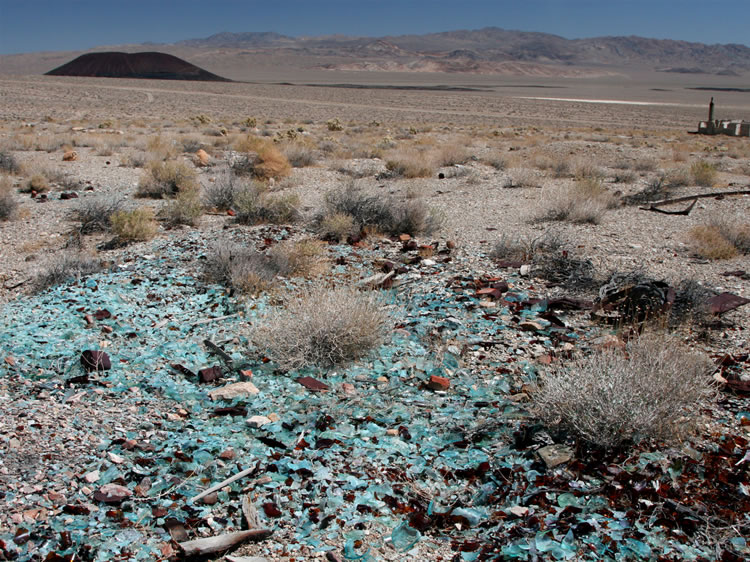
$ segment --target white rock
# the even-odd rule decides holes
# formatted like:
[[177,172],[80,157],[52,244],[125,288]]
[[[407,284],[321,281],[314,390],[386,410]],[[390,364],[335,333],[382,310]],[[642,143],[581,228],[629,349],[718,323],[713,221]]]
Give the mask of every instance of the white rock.
[[250,426],[255,428],[259,428],[273,421],[269,418],[261,415],[255,415],[247,419],[246,423]]
[[209,394],[212,400],[217,400],[224,399],[228,400],[240,396],[252,395],[257,394],[261,391],[251,382],[237,382],[212,391]]

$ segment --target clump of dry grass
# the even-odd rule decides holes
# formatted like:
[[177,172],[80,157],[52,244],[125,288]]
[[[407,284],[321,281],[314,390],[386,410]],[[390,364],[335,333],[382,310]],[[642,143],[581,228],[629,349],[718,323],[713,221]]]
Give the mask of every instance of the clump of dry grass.
[[326,271],[328,267],[324,245],[316,240],[303,239],[296,241],[284,241],[274,246],[266,253],[233,244],[217,244],[208,252],[204,268],[204,275],[209,280],[232,288],[243,293],[256,294],[269,289],[278,275],[285,276],[313,277]]
[[324,207],[314,220],[314,229],[324,234],[336,224],[339,229],[329,232],[341,238],[349,221],[342,217],[350,217],[356,233],[372,230],[392,235],[406,234],[415,235],[434,232],[440,228],[443,218],[438,212],[430,208],[420,199],[413,199],[402,201],[376,194],[369,193],[358,187],[352,181],[341,188],[333,190],[326,194]]
[[328,368],[354,361],[364,357],[384,340],[388,317],[376,295],[372,293],[363,293],[349,287],[329,288],[317,287],[291,299],[285,309],[266,317],[251,334],[250,338],[254,346],[268,353],[271,359],[284,369],[289,370],[313,366]]
[[485,157],[481,161],[482,163],[493,168],[498,171],[502,171],[506,169],[507,165],[508,165],[507,160],[504,156],[495,153]]
[[708,162],[701,160],[693,163],[690,167],[690,171],[693,181],[696,185],[709,187],[713,186],[716,181],[717,175],[717,171],[716,166]]
[[534,171],[534,170],[526,168],[515,168],[510,171],[503,185],[504,188],[536,188],[541,187],[541,180]]
[[235,197],[233,208],[236,214],[236,221],[241,224],[253,225],[262,223],[281,224],[295,223],[301,219],[300,206],[300,199],[298,195],[293,193],[285,194],[271,194],[266,187],[259,185],[250,185],[238,192]]
[[391,153],[386,159],[386,169],[390,172],[393,177],[413,178],[430,177],[434,174],[434,163],[426,153],[412,150],[399,153]]
[[329,263],[326,257],[326,245],[320,241],[310,238],[304,238],[299,240],[291,241],[287,240],[273,246],[268,253],[270,259],[281,276],[314,277],[326,271],[329,267]]
[[688,233],[692,251],[699,256],[709,259],[729,259],[741,254],[750,254],[750,223],[744,222],[744,218],[740,216],[734,217],[715,217],[707,224],[694,227]]
[[110,220],[112,215],[122,209],[125,200],[121,196],[105,195],[81,198],[77,200],[77,205],[71,210],[71,219],[81,222],[78,231],[81,234],[89,234],[99,232],[105,232],[110,230],[111,226]]
[[300,142],[291,142],[285,144],[282,149],[283,154],[294,168],[299,168],[311,166],[315,164],[317,156],[315,149],[306,143]]
[[17,160],[13,154],[8,150],[4,149],[0,149],[0,171],[11,174],[21,174],[22,170],[22,167]]
[[13,189],[13,185],[11,179],[7,176],[0,176],[0,220],[4,221],[12,218],[18,206],[18,204],[14,196]]
[[199,186],[196,173],[194,167],[185,162],[180,162],[172,160],[166,161],[153,161],[149,163],[139,182],[136,194],[139,197],[162,198],[175,196],[182,191],[196,190]]
[[443,167],[461,165],[466,164],[471,158],[471,154],[465,147],[454,144],[450,144],[444,146],[437,150],[434,156],[434,164],[438,167]]
[[40,292],[57,285],[78,280],[101,270],[102,266],[100,260],[94,258],[87,254],[75,252],[65,252],[54,256],[46,265],[45,269],[35,277],[32,283],[32,290],[35,292]]
[[272,142],[261,138],[248,136],[234,145],[243,148],[242,153],[231,165],[234,172],[241,176],[246,175],[262,181],[280,179],[290,175],[292,166],[289,161]]
[[586,357],[580,357],[541,373],[538,389],[533,394],[533,410],[547,425],[564,427],[582,439],[599,447],[608,449],[648,440],[677,441],[696,429],[701,418],[701,410],[714,401],[716,394],[710,375],[712,364],[708,358],[684,347],[673,337],[657,334],[646,334],[628,343],[626,352],[611,348],[598,351]]
[[314,229],[316,233],[321,239],[338,243],[346,241],[349,237],[357,233],[359,229],[356,225],[354,217],[346,213],[336,212],[321,216],[318,221],[314,224]]
[[582,223],[599,224],[607,210],[617,205],[617,200],[603,185],[600,179],[592,178],[584,178],[577,181],[571,186],[553,188],[547,194],[547,198],[537,219],[541,221],[564,221],[576,223]]
[[145,241],[154,237],[157,231],[157,226],[153,210],[150,208],[144,207],[128,211],[122,210],[113,213],[110,220],[112,231],[121,242],[128,242]]
[[149,159],[156,161],[165,161],[176,157],[178,152],[176,142],[171,138],[160,135],[150,136],[146,143],[145,148],[149,155]]
[[33,191],[40,193],[48,192],[51,189],[52,183],[45,173],[41,172],[34,172],[27,180],[21,190],[23,192],[29,193]]
[[203,189],[203,199],[207,208],[225,211],[232,208],[238,195],[245,190],[249,189],[250,185],[247,180],[237,177],[231,169],[227,169],[215,177],[213,182],[209,182]]
[[170,200],[168,204],[161,210],[160,214],[168,226],[172,227],[182,225],[196,226],[200,221],[203,211],[199,189],[193,189],[180,191],[174,199]]

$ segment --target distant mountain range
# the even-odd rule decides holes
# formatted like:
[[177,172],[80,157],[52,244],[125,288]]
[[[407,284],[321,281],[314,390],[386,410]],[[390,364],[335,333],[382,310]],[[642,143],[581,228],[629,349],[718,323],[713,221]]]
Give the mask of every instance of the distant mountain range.
[[[238,80],[255,80],[258,74],[283,68],[292,72],[308,70],[339,70],[415,72],[439,72],[471,74],[576,77],[618,74],[623,69],[652,70],[685,74],[743,76],[750,71],[750,47],[738,44],[710,45],[694,42],[636,37],[603,37],[583,39],[567,39],[553,34],[504,30],[493,26],[477,30],[462,30],[428,34],[375,37],[358,37],[342,35],[307,37],[293,37],[272,32],[218,33],[205,38],[195,38],[168,44],[119,45],[90,49],[85,52],[118,51],[133,53],[146,50],[166,53],[179,57],[219,75]],[[84,52],[77,51],[20,54],[0,56],[0,74],[45,73]]]
[[710,45],[694,42],[636,37],[603,37],[584,39],[567,39],[553,34],[504,30],[496,27],[488,27],[477,30],[464,30],[430,34],[375,37],[326,36],[297,38],[270,32],[256,33],[219,33],[206,38],[181,41],[175,45],[197,48],[284,50],[319,56],[335,56],[360,59],[364,66],[374,60],[388,60],[414,66],[429,63],[438,68],[471,71],[472,67],[481,68],[482,64],[513,62],[584,66],[635,66],[679,72],[721,72],[729,74],[750,69],[750,48],[741,44]]

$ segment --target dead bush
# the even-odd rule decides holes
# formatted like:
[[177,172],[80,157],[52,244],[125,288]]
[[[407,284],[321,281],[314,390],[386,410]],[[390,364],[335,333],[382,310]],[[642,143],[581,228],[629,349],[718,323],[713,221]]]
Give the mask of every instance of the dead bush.
[[237,177],[231,169],[229,169],[219,174],[215,177],[215,181],[208,183],[203,190],[203,201],[207,208],[223,211],[233,208],[236,199],[240,193],[250,188],[248,180]]
[[38,193],[43,193],[49,191],[51,188],[51,182],[47,175],[41,172],[31,174],[21,191],[27,193],[34,191]]
[[279,275],[302,277],[313,277],[322,273],[328,269],[328,261],[326,257],[326,248],[325,244],[317,240],[309,238],[305,238],[300,240],[292,241],[287,240],[274,245],[268,252],[269,257]]
[[145,241],[154,237],[158,229],[154,216],[154,211],[150,208],[144,207],[128,211],[124,210],[117,211],[113,214],[110,219],[112,231],[120,241],[125,242]]
[[346,215],[352,218],[357,232],[372,229],[386,234],[395,235],[406,233],[412,235],[435,232],[442,226],[443,218],[438,212],[429,208],[421,199],[412,199],[404,202],[391,198],[365,192],[350,181],[346,186],[329,192],[325,198],[325,206],[314,221],[314,228],[320,231],[326,218],[338,215]]
[[2,171],[11,174],[21,174],[22,168],[13,154],[9,150],[2,149],[0,152],[0,171]]
[[175,196],[181,191],[198,189],[199,185],[194,167],[184,162],[169,160],[167,161],[153,161],[149,163],[145,172],[141,178],[137,189],[136,196],[141,197],[162,198]]
[[438,167],[446,167],[450,166],[463,165],[471,159],[471,155],[465,147],[454,144],[450,144],[442,147],[435,153],[435,165]]
[[76,207],[71,210],[71,218],[76,221],[80,222],[80,226],[78,230],[81,234],[89,234],[99,232],[105,232],[110,230],[111,224],[110,220],[112,215],[122,209],[124,202],[124,198],[114,195],[100,195],[92,197],[78,198]]
[[536,188],[541,187],[541,183],[540,179],[532,169],[522,168],[515,168],[510,171],[503,185],[504,188]]
[[294,142],[292,143],[287,143],[283,148],[283,154],[289,162],[293,168],[300,168],[314,165],[317,157],[315,149],[301,142]]
[[147,161],[146,154],[141,152],[137,153],[133,153],[125,154],[120,157],[120,166],[123,167],[138,168],[142,168],[146,165]]
[[425,153],[416,151],[407,151],[402,153],[392,154],[386,159],[386,169],[390,172],[393,177],[413,178],[430,177],[434,174],[434,164]]
[[249,150],[246,154],[239,155],[231,164],[233,171],[240,176],[249,176],[262,181],[273,179],[280,179],[291,174],[291,165],[287,159],[272,142],[255,137],[248,137],[244,143]]
[[736,247],[725,237],[717,226],[713,225],[699,225],[691,229],[688,233],[690,240],[690,245],[693,252],[697,255],[704,258],[714,260],[735,258],[739,253]]
[[278,272],[277,267],[267,255],[258,251],[232,244],[219,244],[212,247],[207,254],[204,270],[204,275],[208,280],[234,289],[242,293],[256,294],[268,289]]
[[609,449],[650,440],[677,441],[696,429],[701,418],[701,411],[715,399],[716,393],[711,377],[712,363],[707,357],[684,347],[674,337],[650,333],[628,342],[626,352],[609,347],[552,368],[540,374],[539,386],[533,394],[533,411],[548,425],[562,427],[596,446]]
[[291,299],[285,309],[265,317],[251,334],[250,339],[255,347],[267,353],[281,368],[289,370],[313,366],[328,368],[347,363],[364,357],[384,340],[388,318],[378,297],[373,292],[363,293],[349,287],[331,288],[317,287]]
[[169,201],[160,214],[168,226],[172,227],[182,225],[196,226],[200,221],[203,211],[201,201],[200,192],[196,189],[179,192],[175,198]]
[[299,210],[300,200],[298,194],[281,194],[275,195],[268,192],[267,188],[257,185],[251,185],[238,192],[235,198],[234,206],[236,221],[241,224],[253,225],[262,223],[281,224],[290,224],[300,220],[301,214]]
[[7,176],[0,176],[0,220],[8,220],[13,217],[18,205],[13,192],[13,185],[11,179]]
[[670,325],[676,325],[688,323],[708,324],[711,317],[709,309],[708,300],[716,295],[716,291],[703,285],[695,279],[689,278],[680,281],[675,287],[675,299],[670,311]]
[[588,178],[576,182],[571,186],[553,188],[547,192],[547,196],[537,220],[544,221],[564,221],[576,223],[582,223],[599,224],[607,210],[615,205],[616,199],[603,186],[600,180]]
[[101,270],[102,266],[101,261],[86,254],[73,252],[65,252],[57,255],[50,259],[43,271],[36,276],[32,283],[32,290],[35,292],[40,292],[57,285],[79,280],[85,277]]
[[355,218],[346,213],[335,212],[334,213],[322,215],[314,224],[314,229],[317,235],[323,240],[340,243],[347,240],[348,237],[357,233],[358,229],[355,223]]
[[506,169],[507,165],[507,161],[506,158],[499,154],[492,154],[482,159],[482,163],[493,168],[498,171],[502,171]]
[[689,169],[695,185],[709,187],[713,186],[716,181],[717,173],[716,166],[708,162],[702,160],[693,163]]

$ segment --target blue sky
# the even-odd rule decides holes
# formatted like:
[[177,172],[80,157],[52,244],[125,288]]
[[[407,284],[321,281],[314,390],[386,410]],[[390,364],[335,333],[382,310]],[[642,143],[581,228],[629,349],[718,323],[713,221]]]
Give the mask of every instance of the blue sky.
[[335,34],[378,36],[481,28],[486,26],[553,33],[569,38],[591,37],[607,35],[636,35],[658,38],[669,38],[712,43],[749,43],[750,0],[260,0],[124,0],[0,0],[0,54],[53,50],[78,50],[97,46],[147,42],[167,43],[190,38],[203,37],[222,31],[274,31],[293,36]]

